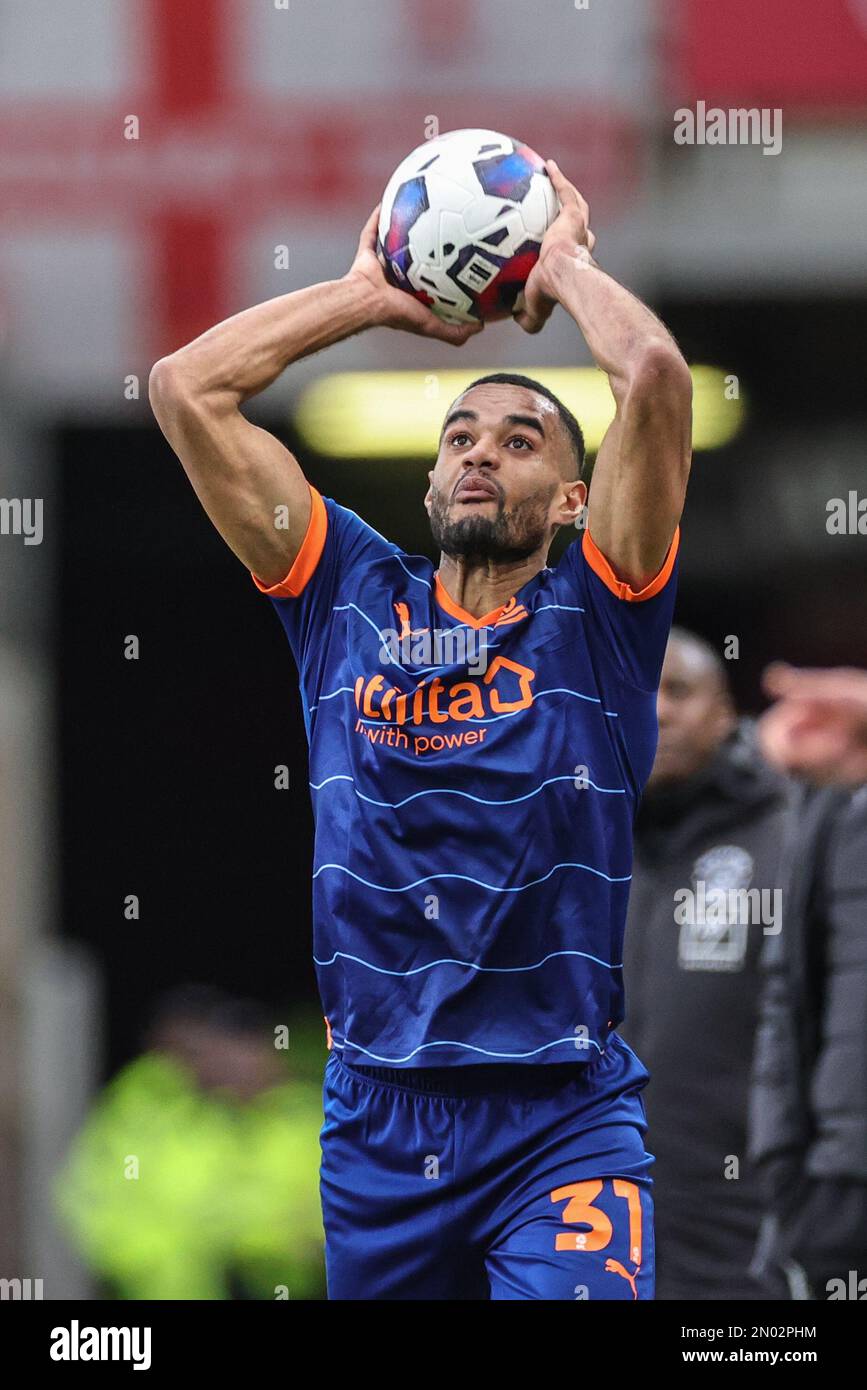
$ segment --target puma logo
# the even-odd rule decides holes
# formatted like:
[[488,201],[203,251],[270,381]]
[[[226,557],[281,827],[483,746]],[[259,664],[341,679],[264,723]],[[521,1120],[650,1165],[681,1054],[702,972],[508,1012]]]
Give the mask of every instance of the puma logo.
[[403,602],[395,602],[393,606],[401,625],[399,639],[402,641],[407,638],[411,638],[419,633],[428,632],[427,628],[417,630],[412,628],[411,624],[409,607],[407,603]]
[[639,1271],[637,1267],[634,1275],[629,1273],[620,1262],[612,1258],[607,1258],[605,1265],[605,1271],[617,1273],[629,1282],[633,1292],[633,1298],[637,1300],[638,1296],[635,1280]]

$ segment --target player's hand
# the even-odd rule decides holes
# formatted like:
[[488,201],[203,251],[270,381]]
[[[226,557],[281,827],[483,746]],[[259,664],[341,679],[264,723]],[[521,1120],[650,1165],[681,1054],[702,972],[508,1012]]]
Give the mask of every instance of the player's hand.
[[557,302],[549,274],[552,260],[565,251],[571,258],[582,257],[585,264],[594,264],[591,254],[597,240],[589,225],[589,206],[576,187],[567,180],[553,159],[545,162],[551,181],[560,203],[560,211],[545,233],[541,243],[539,257],[529,276],[523,291],[518,298],[513,316],[520,327],[532,335],[542,330]]
[[363,290],[370,305],[370,326],[384,326],[403,330],[460,346],[482,330],[483,324],[454,325],[444,322],[427,306],[410,294],[389,284],[376,253],[377,230],[380,208],[379,204],[371,213],[362,231],[354,261],[344,279],[357,284]]
[[777,701],[758,721],[759,742],[765,757],[773,765],[788,773],[805,776],[814,782],[854,785],[867,781],[867,672],[850,668],[815,670],[797,669],[782,663],[773,663],[764,673],[763,686]]

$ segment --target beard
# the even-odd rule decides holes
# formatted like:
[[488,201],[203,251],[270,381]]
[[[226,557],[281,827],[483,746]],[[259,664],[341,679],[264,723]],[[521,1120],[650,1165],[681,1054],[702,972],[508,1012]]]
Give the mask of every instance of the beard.
[[548,541],[550,496],[543,497],[538,494],[524,499],[510,508],[506,507],[504,492],[498,487],[497,513],[492,517],[480,514],[474,508],[456,520],[449,517],[447,502],[439,490],[431,488],[430,522],[433,539],[441,552],[453,558],[475,561],[513,562],[523,560],[546,546]]

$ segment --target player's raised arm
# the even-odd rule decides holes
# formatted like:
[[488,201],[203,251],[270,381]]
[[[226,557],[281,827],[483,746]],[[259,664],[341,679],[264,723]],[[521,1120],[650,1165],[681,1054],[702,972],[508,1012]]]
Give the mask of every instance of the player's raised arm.
[[526,332],[538,332],[558,301],[577,322],[598,366],[607,373],[616,405],[615,417],[600,446],[594,468],[588,506],[588,530],[619,578],[638,591],[654,579],[663,565],[682,512],[691,458],[691,373],[674,340],[660,320],[632,294],[598,267],[591,255],[595,243],[586,202],[551,160],[547,164],[562,210],[545,235],[538,260],[525,287],[526,308],[515,317]]
[[243,403],[269,386],[289,364],[371,326],[389,326],[460,345],[480,328],[445,324],[419,301],[387,284],[374,251],[378,207],[363,228],[355,260],[345,276],[269,300],[227,319],[154,366],[149,381],[150,402],[162,430],[178,456],[206,512],[237,557],[266,584],[278,583],[289,571],[305,535],[311,508],[309,488],[296,459],[273,435],[249,422],[240,411]]

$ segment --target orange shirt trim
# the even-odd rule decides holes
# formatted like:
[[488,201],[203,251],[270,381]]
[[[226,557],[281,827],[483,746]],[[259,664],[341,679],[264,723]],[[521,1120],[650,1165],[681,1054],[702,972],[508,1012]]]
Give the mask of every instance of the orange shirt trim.
[[511,600],[488,613],[477,618],[471,614],[454,601],[448,593],[443,585],[438,572],[435,572],[435,598],[440,607],[459,621],[475,629],[493,624],[504,612]]
[[585,529],[582,541],[582,551],[589,565],[610,591],[618,598],[630,602],[640,602],[652,598],[664,588],[671,574],[678,551],[681,527],[677,526],[665,560],[658,574],[643,589],[635,590],[627,583],[617,577],[610,563],[594,542],[589,531]]
[[321,557],[327,533],[327,512],[321,494],[310,484],[311,513],[303,541],[289,572],[283,580],[267,587],[256,575],[252,575],[253,581],[259,591],[271,597],[294,598],[301,594],[315,571]]

